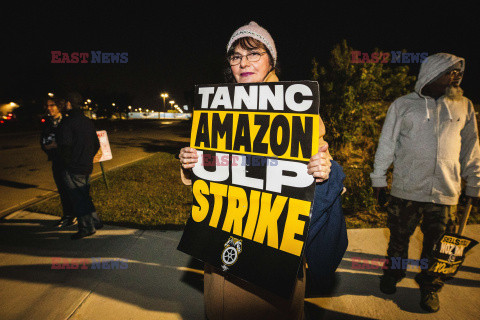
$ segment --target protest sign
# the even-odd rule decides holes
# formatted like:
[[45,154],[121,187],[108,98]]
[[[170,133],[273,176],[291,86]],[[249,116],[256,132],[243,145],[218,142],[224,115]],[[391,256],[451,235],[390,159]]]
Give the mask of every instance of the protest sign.
[[104,130],[100,131],[97,131],[97,136],[99,140],[100,146],[100,148],[94,158],[94,163],[99,162],[110,160],[113,158],[112,155],[108,139],[107,132]]
[[453,277],[458,271],[465,259],[465,254],[478,243],[476,240],[456,234],[450,233],[446,233],[441,239],[439,243],[435,245],[432,254],[432,259],[429,260],[428,274],[445,278]]
[[291,295],[302,260],[314,194],[315,179],[306,172],[309,159],[318,152],[319,136],[319,91],[317,82],[304,81],[297,82],[203,85],[195,87],[195,108],[193,117],[190,146],[198,151],[199,161],[193,169],[192,187],[193,195],[192,214],[187,223],[178,249],[219,269],[287,298]]

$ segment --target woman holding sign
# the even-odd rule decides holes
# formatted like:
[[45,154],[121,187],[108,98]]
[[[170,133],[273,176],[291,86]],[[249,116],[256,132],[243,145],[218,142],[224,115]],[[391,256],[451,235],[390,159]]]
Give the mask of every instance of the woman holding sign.
[[[305,293],[305,266],[299,276],[291,299],[287,300],[224,273],[206,263],[204,277],[204,288],[205,310],[208,319],[302,319]],[[235,31],[227,45],[227,55],[228,67],[225,73],[226,81],[236,83],[273,82],[279,82],[276,74],[277,68],[277,53],[273,39],[267,31],[253,21]],[[316,178],[316,182],[322,182],[328,179],[331,166],[327,143],[323,139],[325,128],[320,118],[319,152],[310,158],[307,168],[309,174]],[[191,185],[191,170],[200,159],[195,148],[186,147],[181,149],[179,157],[182,165],[181,176],[184,184]]]

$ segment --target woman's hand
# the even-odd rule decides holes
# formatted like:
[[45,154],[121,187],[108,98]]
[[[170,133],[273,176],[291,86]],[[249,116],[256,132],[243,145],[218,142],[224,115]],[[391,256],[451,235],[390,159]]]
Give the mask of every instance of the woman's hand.
[[316,182],[322,182],[328,179],[331,168],[331,162],[329,156],[327,152],[328,148],[328,144],[326,144],[320,148],[318,153],[312,156],[307,166],[308,174],[313,175]]
[[198,161],[198,157],[197,150],[193,148],[189,147],[185,147],[180,150],[179,158],[183,169],[189,169],[193,168]]

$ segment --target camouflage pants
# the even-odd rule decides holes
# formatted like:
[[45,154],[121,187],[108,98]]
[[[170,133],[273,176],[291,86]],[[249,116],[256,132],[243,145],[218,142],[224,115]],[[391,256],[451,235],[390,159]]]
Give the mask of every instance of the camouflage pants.
[[[402,199],[391,196],[387,210],[387,225],[390,230],[390,239],[387,251],[388,266],[391,266],[391,258],[395,257],[397,258],[408,259],[408,251],[410,238],[421,220],[421,230],[424,236],[421,258],[430,258],[434,245],[439,241],[445,232],[453,232],[455,225],[455,219],[456,206],[443,205],[432,203],[419,202]],[[419,278],[422,288],[432,291],[439,291],[443,286],[444,282],[441,278],[428,275],[423,268]],[[405,270],[401,268],[395,269],[386,268],[383,273],[394,277],[400,279],[406,276]]]

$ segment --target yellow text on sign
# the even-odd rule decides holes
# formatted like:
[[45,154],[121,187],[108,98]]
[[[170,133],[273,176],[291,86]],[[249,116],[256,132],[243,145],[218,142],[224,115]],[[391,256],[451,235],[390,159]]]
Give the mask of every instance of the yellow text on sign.
[[[211,182],[209,183],[203,180],[196,180],[193,185],[193,194],[198,204],[192,207],[192,219],[196,222],[203,222],[209,215],[209,227],[220,228],[224,231],[263,244],[266,237],[266,245],[297,256],[301,256],[303,241],[296,239],[295,235],[303,235],[306,230],[304,220],[298,219],[302,215],[308,217],[310,212],[311,202],[272,194],[255,190],[251,190],[249,198],[243,188]],[[279,231],[278,220],[285,207],[287,208],[287,216],[281,239],[279,239]],[[226,211],[222,227],[218,225],[222,211]],[[210,207],[210,203],[206,196],[213,196],[213,208]],[[222,210],[224,198],[228,199],[226,210]]]

